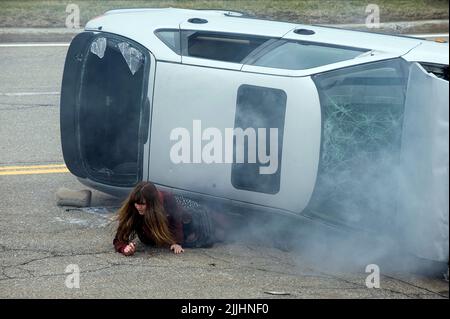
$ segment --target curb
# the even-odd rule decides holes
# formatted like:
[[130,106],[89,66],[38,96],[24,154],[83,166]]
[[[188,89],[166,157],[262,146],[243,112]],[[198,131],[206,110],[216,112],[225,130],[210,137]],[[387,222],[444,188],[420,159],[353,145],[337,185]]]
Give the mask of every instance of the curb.
[[[440,33],[449,34],[449,20],[424,20],[422,21],[410,21],[390,22],[380,23],[378,28],[369,28],[364,24],[316,24],[314,25],[361,31],[366,31],[371,32],[402,35],[415,34]],[[70,42],[76,35],[85,29],[51,28],[0,28],[0,43],[42,42]]]

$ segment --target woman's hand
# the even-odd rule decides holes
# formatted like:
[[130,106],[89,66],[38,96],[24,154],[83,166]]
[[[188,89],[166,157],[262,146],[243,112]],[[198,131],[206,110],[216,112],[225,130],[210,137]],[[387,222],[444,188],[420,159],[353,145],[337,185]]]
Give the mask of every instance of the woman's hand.
[[125,247],[123,251],[123,254],[127,256],[133,255],[135,253],[136,249],[136,248],[135,244],[131,242],[131,243],[126,246]]
[[174,244],[170,246],[170,250],[173,250],[175,254],[180,254],[178,253],[184,252],[184,250],[181,246],[177,244]]

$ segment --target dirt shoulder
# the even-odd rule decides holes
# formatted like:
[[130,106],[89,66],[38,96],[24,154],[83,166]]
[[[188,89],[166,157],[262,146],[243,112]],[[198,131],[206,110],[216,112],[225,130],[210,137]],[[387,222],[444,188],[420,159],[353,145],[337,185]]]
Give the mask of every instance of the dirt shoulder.
[[[214,0],[206,1],[116,1],[112,0],[96,1],[79,0],[69,5],[66,1],[30,1],[22,0],[14,1],[0,0],[0,43],[23,42],[70,42],[73,37],[82,30],[87,21],[111,9],[128,8],[168,7],[198,9],[219,9],[240,11],[257,18],[284,21],[294,23],[324,25],[348,29],[391,34],[440,34],[449,32],[449,0],[417,0],[397,1],[377,0],[377,7],[368,6],[368,0],[342,0],[338,1],[324,0],[245,0],[237,1],[233,0],[223,1]],[[367,24],[375,14],[379,14],[379,28],[368,28]],[[66,26],[67,20],[72,28]],[[79,19],[74,20],[75,13]],[[73,29],[75,20],[77,24]]]
[[367,0],[342,0],[338,1],[330,0],[230,0],[226,1],[212,0],[155,1],[119,1],[115,0],[93,1],[83,0],[73,1],[71,6],[69,2],[60,0],[48,1],[39,0],[35,1],[20,0],[16,1],[2,0],[0,4],[0,27],[27,28],[33,27],[44,28],[61,28],[66,26],[66,21],[69,16],[79,10],[79,19],[81,27],[92,18],[112,9],[152,7],[154,8],[167,7],[199,9],[220,9],[241,11],[260,18],[308,24],[364,24],[371,15],[379,13],[380,22],[428,20],[449,19],[449,0],[410,0],[406,1],[394,0],[376,0],[377,7],[369,6],[371,2]]

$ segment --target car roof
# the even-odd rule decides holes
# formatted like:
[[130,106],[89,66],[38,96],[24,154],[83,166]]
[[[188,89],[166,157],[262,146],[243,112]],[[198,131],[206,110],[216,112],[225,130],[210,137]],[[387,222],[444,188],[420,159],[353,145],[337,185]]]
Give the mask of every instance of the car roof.
[[[85,30],[99,30],[120,35],[136,41],[150,50],[158,60],[179,61],[179,56],[164,44],[153,32],[159,29],[170,29],[199,30],[217,32],[235,33],[307,41],[320,43],[353,47],[389,53],[399,56],[409,53],[416,48],[420,48],[421,54],[409,54],[412,60],[416,57],[431,60],[436,63],[443,60],[448,62],[448,44],[437,44],[432,46],[434,51],[439,51],[436,58],[433,54],[423,52],[431,46],[423,43],[430,41],[414,38],[340,29],[331,27],[307,25],[251,18],[243,16],[236,12],[223,10],[198,10],[171,8],[144,8],[140,9],[125,9],[111,10],[100,16],[93,19],[86,24]],[[295,29],[305,29],[313,31],[313,35],[305,35],[294,33]],[[187,21],[193,18],[206,19],[208,23],[195,24]]]

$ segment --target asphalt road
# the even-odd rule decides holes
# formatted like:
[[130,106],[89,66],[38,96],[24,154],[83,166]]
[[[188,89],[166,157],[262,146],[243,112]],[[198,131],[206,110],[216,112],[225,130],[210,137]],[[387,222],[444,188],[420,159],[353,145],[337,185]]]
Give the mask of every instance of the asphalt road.
[[[72,209],[56,206],[55,193],[59,187],[65,187],[76,190],[85,189],[70,173],[49,172],[42,169],[56,164],[63,164],[59,133],[59,94],[65,55],[68,47],[26,47],[0,47],[0,298],[262,298],[448,298],[448,283],[440,278],[424,276],[416,273],[387,273],[381,267],[380,288],[367,289],[365,267],[371,260],[363,260],[353,267],[331,268],[327,259],[309,261],[298,248],[287,252],[268,239],[272,234],[258,234],[253,232],[207,249],[187,249],[182,255],[175,255],[167,250],[139,247],[136,256],[126,257],[114,252],[112,245],[115,223],[112,219],[120,200],[93,190],[92,206],[109,209]],[[74,269],[79,269],[79,287],[69,288],[71,281]],[[10,168],[13,166],[25,166],[25,168]]]

